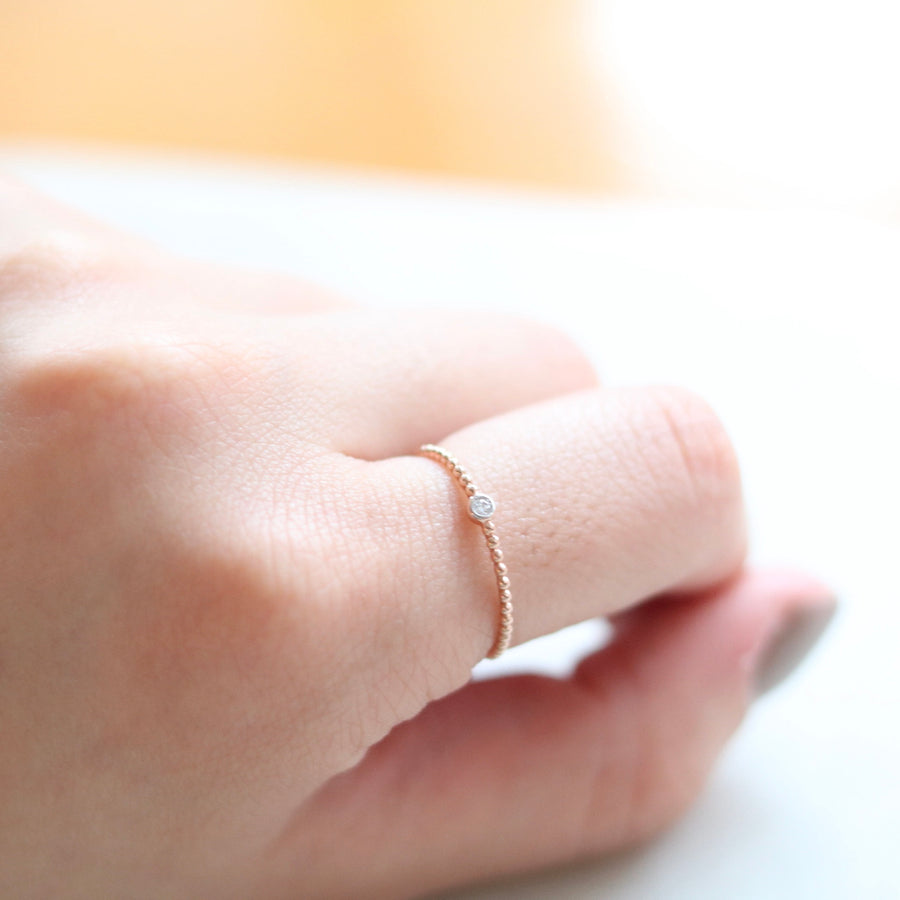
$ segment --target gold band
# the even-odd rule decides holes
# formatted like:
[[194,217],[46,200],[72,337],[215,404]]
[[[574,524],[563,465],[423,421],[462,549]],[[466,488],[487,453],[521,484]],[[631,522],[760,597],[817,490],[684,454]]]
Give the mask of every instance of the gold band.
[[511,599],[510,583],[495,527],[490,517],[496,508],[494,501],[487,495],[480,493],[469,475],[457,459],[447,451],[437,445],[425,444],[420,447],[420,453],[437,461],[443,465],[465,492],[469,501],[469,513],[471,518],[481,526],[492,561],[499,594],[499,611],[497,632],[494,644],[486,657],[493,659],[499,657],[509,646],[512,634],[513,620],[513,609]]

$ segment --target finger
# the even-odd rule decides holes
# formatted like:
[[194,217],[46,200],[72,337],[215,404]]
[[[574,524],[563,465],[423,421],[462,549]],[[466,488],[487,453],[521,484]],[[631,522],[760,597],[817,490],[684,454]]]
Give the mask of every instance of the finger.
[[183,303],[186,297],[222,311],[259,314],[298,314],[350,308],[351,304],[328,290],[286,274],[204,263],[169,255],[152,242],[92,218],[8,176],[0,176],[0,296],[9,301],[19,299],[55,302],[76,293],[83,297],[86,286],[91,296],[105,296],[104,286],[116,290],[116,303],[122,303],[122,281],[133,281],[134,289],[126,296],[141,309]]
[[173,260],[171,270],[161,274],[171,288],[174,283],[181,292],[189,292],[192,299],[218,311],[254,315],[289,316],[354,309],[356,304],[327,288],[286,273],[199,262],[192,260]]
[[0,260],[13,261],[43,252],[53,261],[82,263],[86,264],[106,255],[113,249],[122,254],[142,255],[154,251],[151,243],[110,226],[62,203],[19,180],[0,172],[0,207],[3,213],[0,217]]
[[330,448],[358,458],[372,460],[414,451],[419,445],[487,417],[564,393],[594,386],[598,382],[593,367],[573,341],[549,325],[506,314],[480,312],[476,325],[470,313],[415,311],[390,311],[332,316],[304,324],[307,347],[318,348],[297,364],[316,373],[326,373],[335,395],[342,401],[322,414]]
[[[607,615],[665,591],[697,589],[716,583],[736,570],[745,554],[744,519],[738,466],[726,434],[710,407],[690,393],[665,387],[589,391],[562,397],[471,426],[444,441],[498,505],[494,520],[510,582],[515,616],[514,641],[520,642],[595,616]],[[357,516],[364,516],[366,528],[346,533],[352,540],[345,551],[379,561],[382,569],[368,592],[353,590],[355,620],[349,630],[356,653],[379,647],[364,663],[387,678],[414,671],[462,678],[493,644],[498,622],[498,587],[482,531],[467,517],[465,496],[446,470],[431,459],[413,457],[366,464],[356,474],[368,487],[353,494]]]
[[[642,609],[608,647],[586,659],[569,680],[517,676],[473,684],[427,708],[419,717],[395,729],[357,768],[333,780],[293,822],[281,845],[285,857],[308,881],[365,878],[365,883],[347,885],[346,896],[407,896],[600,854],[645,838],[672,821],[697,794],[711,766],[774,662],[773,649],[794,642],[794,663],[826,625],[835,607],[826,589],[800,576],[771,575],[743,576],[724,589],[680,603],[657,603]],[[341,865],[347,857],[355,860],[354,868]],[[802,633],[806,640],[802,649],[795,638]],[[311,848],[309,835],[321,836]]]

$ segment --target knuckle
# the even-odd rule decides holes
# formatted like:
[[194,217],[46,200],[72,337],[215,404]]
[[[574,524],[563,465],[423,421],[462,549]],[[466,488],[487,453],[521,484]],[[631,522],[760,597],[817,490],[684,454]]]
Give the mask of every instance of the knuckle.
[[227,369],[233,363],[219,358],[219,352],[155,340],[113,337],[91,345],[21,349],[4,360],[3,406],[21,425],[29,443],[70,448],[70,457],[109,463],[134,473],[174,466],[177,471],[187,470],[205,440],[215,437],[217,428],[232,412],[229,404],[241,402],[222,387],[238,378]]
[[0,251],[0,305],[18,302],[37,302],[78,293],[97,283],[112,279],[120,266],[118,258],[109,247],[94,238],[67,230],[53,230]]
[[0,174],[0,207],[4,212],[3,226],[0,230],[0,306],[28,308],[83,297],[104,285],[120,281],[146,266],[150,246],[142,241],[119,235],[112,229],[91,221],[43,196],[33,192],[24,184]]
[[555,372],[568,389],[575,390],[597,386],[598,379],[595,367],[584,350],[569,333],[551,324],[534,320],[526,319],[522,321],[530,358],[544,360],[548,368]]
[[31,243],[27,245],[8,250],[0,255],[0,303],[7,304],[14,301],[30,299],[46,292],[48,287],[59,282],[60,278],[58,270],[60,260],[46,244]]
[[661,478],[669,482],[674,474],[681,478],[693,505],[698,512],[709,512],[718,517],[726,510],[738,509],[741,504],[740,470],[733,446],[719,418],[705,400],[687,389],[666,387],[651,389],[647,395],[654,424],[650,430],[654,439],[649,444],[656,450]]
[[163,401],[170,401],[177,392],[184,393],[190,378],[186,378],[184,361],[177,352],[143,343],[124,343],[60,350],[41,350],[16,365],[16,376],[13,380],[15,398],[28,415],[42,417],[64,414],[81,422],[122,424],[122,417],[159,407]]

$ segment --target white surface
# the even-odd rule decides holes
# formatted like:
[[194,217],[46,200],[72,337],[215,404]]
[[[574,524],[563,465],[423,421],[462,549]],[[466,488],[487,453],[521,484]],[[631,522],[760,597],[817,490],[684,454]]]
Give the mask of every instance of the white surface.
[[[609,380],[671,380],[694,387],[712,399],[733,433],[744,463],[756,560],[801,562],[834,583],[844,603],[842,614],[814,657],[788,685],[759,705],[726,753],[705,794],[690,815],[666,837],[628,857],[455,896],[462,898],[598,898],[606,900],[778,900],[900,897],[897,853],[900,836],[900,690],[898,554],[900,427],[896,312],[900,303],[900,231],[849,217],[791,210],[753,211],[609,206],[559,199],[322,173],[72,155],[10,147],[0,162],[50,192],[186,253],[292,269],[375,305],[416,304],[503,308],[532,313],[576,331]],[[572,650],[595,636],[589,626],[513,652],[498,667],[565,668]]]
[[900,5],[894,0],[761,0],[749,4],[706,0],[583,0],[585,15],[583,34],[601,92],[613,118],[608,125],[620,170],[656,196],[730,198],[756,205],[765,197],[790,196],[818,204],[900,218],[900,55],[897,51]]

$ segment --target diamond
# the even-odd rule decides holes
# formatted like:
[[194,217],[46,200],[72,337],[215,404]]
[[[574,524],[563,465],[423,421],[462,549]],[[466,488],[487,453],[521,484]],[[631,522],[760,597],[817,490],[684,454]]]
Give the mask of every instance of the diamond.
[[476,520],[482,522],[488,520],[493,514],[496,507],[492,498],[484,494],[476,494],[470,498],[469,505],[469,510],[472,517]]

